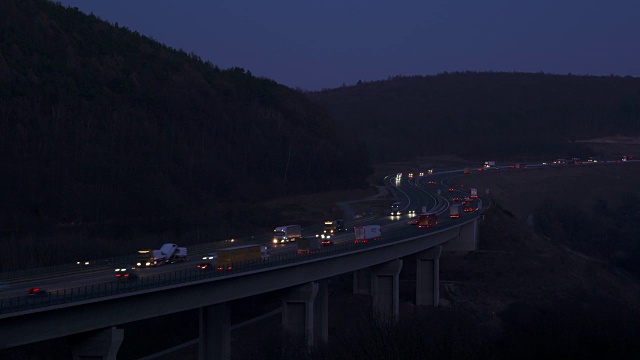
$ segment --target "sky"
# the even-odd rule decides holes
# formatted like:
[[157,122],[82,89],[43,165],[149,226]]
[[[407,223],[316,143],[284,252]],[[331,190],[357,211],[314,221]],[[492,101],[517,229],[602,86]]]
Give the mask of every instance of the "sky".
[[286,86],[308,90],[319,90],[354,84],[358,81],[374,81],[400,75],[433,75],[447,71],[473,71],[540,72],[560,74],[640,76],[640,0],[399,0],[395,1],[365,0],[132,0],[60,0],[60,4],[77,8],[84,12],[143,34],[171,47],[193,53],[223,69],[237,66],[251,71],[253,75],[272,79]]

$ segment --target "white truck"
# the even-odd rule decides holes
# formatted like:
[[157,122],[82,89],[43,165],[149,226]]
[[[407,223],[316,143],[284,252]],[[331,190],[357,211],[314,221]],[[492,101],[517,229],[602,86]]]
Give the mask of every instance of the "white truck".
[[371,240],[376,240],[380,239],[381,235],[381,230],[380,225],[365,225],[363,226],[358,226],[354,227],[354,232],[355,236],[354,243],[366,243]]
[[468,197],[473,198],[478,198],[478,195],[477,188],[470,188],[470,196]]
[[138,268],[155,266],[159,265],[187,260],[187,247],[178,247],[177,244],[171,243],[166,243],[158,250],[144,249],[138,251],[138,257],[136,265]]
[[292,242],[301,237],[302,235],[302,229],[300,225],[289,225],[285,226],[281,226],[274,229],[273,244],[280,244],[288,242]]

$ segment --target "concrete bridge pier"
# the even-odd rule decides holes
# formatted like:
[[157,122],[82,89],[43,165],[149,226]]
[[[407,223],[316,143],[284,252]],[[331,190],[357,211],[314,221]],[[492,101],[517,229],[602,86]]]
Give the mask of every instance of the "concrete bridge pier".
[[328,280],[322,280],[317,283],[319,284],[317,296],[315,301],[314,316],[314,323],[315,327],[314,331],[315,339],[315,343],[319,342],[326,344],[328,341],[328,300],[329,296],[328,287]]
[[353,293],[356,294],[367,295],[371,295],[371,268],[363,268],[365,269],[360,269],[353,272]]
[[[311,282],[291,288],[287,294],[283,297],[282,304],[282,323],[285,336],[291,340],[301,339],[306,347],[313,347],[315,340],[315,332],[319,325],[315,324],[317,319],[322,322],[323,314],[314,314],[324,306],[320,305],[316,305],[316,301],[322,302],[322,298],[328,297],[321,294],[320,299],[315,298],[318,294],[320,286],[317,282]],[[326,287],[322,286],[326,291]]]
[[442,250],[442,246],[436,246],[417,254],[416,305],[423,305],[436,307],[439,306],[439,260]]
[[443,244],[443,250],[448,251],[472,251],[477,250],[478,221],[478,218],[472,221],[462,226],[461,225],[459,236]]
[[230,312],[226,303],[222,303],[213,305],[201,307],[199,317],[199,360],[225,360],[230,359]]
[[371,268],[371,291],[373,298],[373,307],[375,312],[382,317],[386,317],[394,321],[398,319],[399,311],[399,275],[404,261],[400,259],[397,259],[375,266]]
[[116,356],[124,338],[124,330],[112,327],[98,332],[91,332],[80,335],[73,335],[72,356],[74,360],[89,359],[116,360]]

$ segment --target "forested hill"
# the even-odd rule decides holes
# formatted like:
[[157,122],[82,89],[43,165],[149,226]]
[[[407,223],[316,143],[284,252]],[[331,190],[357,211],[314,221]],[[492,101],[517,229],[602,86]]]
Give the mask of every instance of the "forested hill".
[[446,73],[433,76],[397,77],[384,81],[366,82],[311,94],[319,103],[326,105],[340,123],[366,143],[374,160],[400,159],[423,155],[444,154],[455,154],[471,157],[519,158],[549,156],[566,156],[568,152],[587,151],[569,143],[572,140],[593,138],[608,135],[638,135],[640,131],[640,78],[611,76],[605,77],[521,73],[466,72],[462,73]]
[[38,224],[53,224],[79,222],[118,222],[144,218],[187,219],[205,218],[209,205],[228,201],[254,201],[286,194],[362,186],[371,168],[365,151],[339,131],[330,116],[304,94],[263,78],[258,78],[241,68],[222,70],[192,54],[170,48],[136,32],[45,0],[0,0],[0,213],[0,232],[34,228]]

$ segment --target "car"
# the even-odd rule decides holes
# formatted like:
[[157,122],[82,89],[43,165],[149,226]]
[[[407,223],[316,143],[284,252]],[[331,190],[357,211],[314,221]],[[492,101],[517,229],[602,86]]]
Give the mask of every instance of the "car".
[[457,202],[463,201],[462,200],[462,198],[458,197],[454,197],[453,196],[452,201]]
[[34,288],[29,288],[27,291],[27,295],[30,297],[42,297],[47,296],[48,292],[45,290],[39,287],[32,287]]
[[321,241],[321,245],[324,246],[329,246],[333,245],[333,241],[329,238],[323,238]]
[[196,268],[203,270],[211,270],[216,268],[211,263],[205,262],[206,263],[201,263],[197,264]]
[[116,278],[119,280],[133,280],[138,278],[138,274],[137,273],[133,271],[132,266],[123,265],[118,267],[114,270]]
[[434,180],[430,180],[429,183],[429,184],[434,185],[435,183],[435,181]]
[[416,217],[410,219],[409,220],[407,223],[409,225],[417,225],[418,223],[418,218]]
[[450,192],[454,192],[456,190],[453,188],[448,188],[449,193]]

